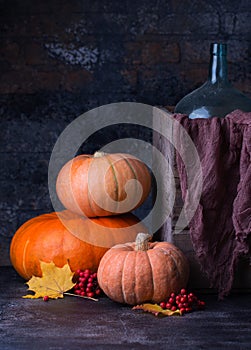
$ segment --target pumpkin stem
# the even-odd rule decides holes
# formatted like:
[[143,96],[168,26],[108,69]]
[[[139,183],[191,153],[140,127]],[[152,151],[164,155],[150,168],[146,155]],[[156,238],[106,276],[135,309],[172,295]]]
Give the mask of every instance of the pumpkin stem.
[[150,234],[146,233],[138,233],[136,237],[135,244],[135,250],[137,251],[142,250],[140,251],[144,251],[148,250],[148,244],[149,240],[153,237]]
[[107,153],[106,153],[102,151],[96,151],[94,154],[94,158],[97,158],[105,156]]

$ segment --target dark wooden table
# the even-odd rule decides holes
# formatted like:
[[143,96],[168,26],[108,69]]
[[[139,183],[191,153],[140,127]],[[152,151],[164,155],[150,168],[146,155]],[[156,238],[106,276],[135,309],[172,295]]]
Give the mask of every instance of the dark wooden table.
[[0,272],[0,350],[20,349],[27,350],[34,349],[38,350],[83,349],[176,349],[210,349],[214,350],[221,349],[228,350],[251,349],[251,294],[247,293],[231,295],[223,301],[218,301],[216,294],[199,294],[200,298],[206,301],[207,305],[206,310],[198,311],[182,316],[159,318],[147,313],[132,310],[131,307],[118,304],[105,297],[100,298],[98,302],[67,296],[63,299],[45,302],[41,299],[31,300],[21,298],[26,294],[27,286],[11,267],[1,267]]

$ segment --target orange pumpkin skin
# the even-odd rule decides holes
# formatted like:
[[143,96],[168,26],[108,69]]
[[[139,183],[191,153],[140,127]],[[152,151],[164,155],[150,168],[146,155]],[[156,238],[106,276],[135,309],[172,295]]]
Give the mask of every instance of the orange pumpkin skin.
[[149,171],[145,164],[138,159],[131,155],[119,153],[111,154],[105,154],[101,152],[97,152],[93,155],[81,155],[74,158],[65,164],[60,171],[57,178],[56,187],[57,194],[64,207],[80,215],[84,215],[88,217],[110,216],[129,212],[140,206],[144,202],[150,191],[151,187],[151,176]]
[[159,303],[166,300],[172,292],[176,293],[187,285],[189,274],[189,268],[188,261],[184,254],[176,247],[172,244],[167,242],[155,242],[149,244],[149,249],[145,251],[135,251],[135,243],[120,244],[113,247],[108,251],[104,255],[100,262],[97,275],[99,284],[106,295],[114,301],[131,305],[135,305],[147,302]]
[[40,261],[49,262],[54,262],[56,266],[61,267],[68,262],[73,272],[79,269],[89,269],[96,271],[102,257],[110,247],[121,242],[126,242],[128,237],[135,238],[139,228],[146,229],[134,215],[130,214],[121,216],[91,219],[81,217],[66,210],[62,212],[45,214],[31,219],[26,222],[17,230],[12,239],[10,249],[10,258],[13,266],[20,275],[27,280],[34,276],[41,276]]

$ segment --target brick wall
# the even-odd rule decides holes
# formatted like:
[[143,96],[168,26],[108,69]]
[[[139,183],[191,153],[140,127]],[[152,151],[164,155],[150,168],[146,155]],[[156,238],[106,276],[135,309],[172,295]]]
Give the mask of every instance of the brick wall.
[[[1,59],[0,103],[0,189],[1,193],[0,206],[0,264],[9,264],[8,251],[10,240],[14,232],[25,220],[38,214],[52,210],[47,187],[47,172],[50,155],[57,138],[69,122],[79,115],[88,110],[111,102],[132,101],[155,105],[175,105],[185,94],[201,84],[207,77],[209,43],[216,41],[223,41],[229,44],[229,76],[234,85],[251,97],[250,73],[251,11],[249,0],[230,1],[179,0],[126,1],[67,0],[46,0],[38,2],[23,0],[0,0],[0,22],[1,30],[0,61]],[[85,145],[84,151],[93,152],[97,146],[105,143],[111,136],[115,138],[127,134],[131,135],[132,130],[111,129],[95,138]],[[149,140],[150,134],[141,130],[142,137]]]

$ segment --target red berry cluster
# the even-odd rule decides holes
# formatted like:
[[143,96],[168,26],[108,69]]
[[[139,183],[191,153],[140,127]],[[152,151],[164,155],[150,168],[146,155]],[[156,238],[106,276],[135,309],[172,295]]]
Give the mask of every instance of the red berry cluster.
[[192,311],[196,309],[204,309],[205,307],[205,302],[201,300],[200,301],[194,293],[187,293],[186,289],[181,289],[179,293],[178,294],[172,293],[166,302],[164,301],[159,304],[162,308],[163,309],[169,309],[172,311],[180,310],[181,314],[187,313]]
[[94,298],[100,296],[101,292],[101,290],[98,284],[97,277],[97,273],[92,271],[88,269],[84,270],[77,270],[75,278],[76,278],[76,284],[74,287],[74,294],[87,297]]

